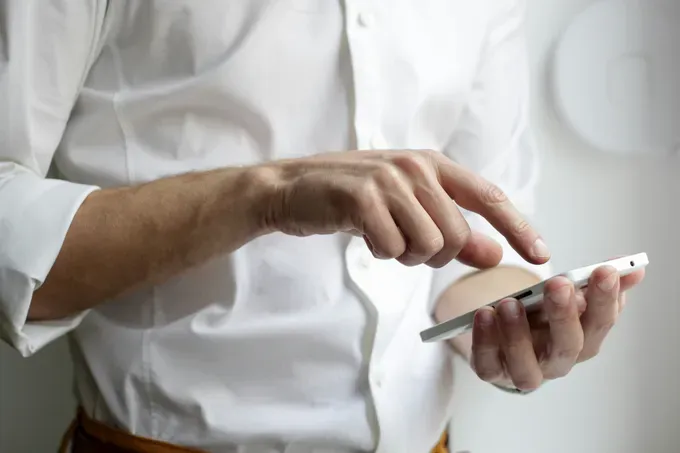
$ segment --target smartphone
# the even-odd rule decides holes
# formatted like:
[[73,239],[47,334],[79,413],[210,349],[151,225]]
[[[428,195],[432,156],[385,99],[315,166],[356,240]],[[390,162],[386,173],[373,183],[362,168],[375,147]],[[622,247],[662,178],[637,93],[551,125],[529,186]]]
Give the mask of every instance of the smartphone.
[[[643,268],[649,264],[647,253],[640,253],[587,266],[557,275],[565,277],[574,283],[576,289],[586,288],[590,277],[593,271],[602,266],[613,266],[622,277]],[[458,317],[449,320],[422,331],[420,335],[423,342],[435,342],[454,338],[472,329],[476,309]],[[491,303],[486,306],[495,307],[504,299],[513,298],[522,303],[528,313],[540,307],[539,303],[544,299],[544,287],[548,280],[546,280],[533,286],[529,287]]]

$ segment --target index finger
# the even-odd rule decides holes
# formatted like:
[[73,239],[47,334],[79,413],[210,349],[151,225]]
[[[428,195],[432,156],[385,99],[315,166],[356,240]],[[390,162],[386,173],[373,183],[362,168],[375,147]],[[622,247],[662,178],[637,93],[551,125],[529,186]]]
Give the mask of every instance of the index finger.
[[441,155],[438,165],[439,182],[446,192],[459,206],[482,216],[507,239],[510,245],[526,260],[534,264],[542,264],[550,260],[550,251],[538,233],[523,217],[504,192],[497,186]]

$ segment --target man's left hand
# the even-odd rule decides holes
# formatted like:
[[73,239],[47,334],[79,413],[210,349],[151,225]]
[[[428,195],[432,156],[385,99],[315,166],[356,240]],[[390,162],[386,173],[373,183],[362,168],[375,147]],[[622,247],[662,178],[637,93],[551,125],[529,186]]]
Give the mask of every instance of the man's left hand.
[[595,270],[585,291],[577,291],[568,279],[556,276],[545,285],[545,298],[540,309],[527,315],[521,304],[512,299],[504,300],[496,309],[485,307],[477,312],[473,329],[471,365],[481,379],[500,386],[528,390],[537,389],[544,381],[563,377],[569,373],[575,364],[591,359],[598,354],[603,343],[625,305],[626,292],[644,280],[644,270],[621,277],[613,267],[603,267]]

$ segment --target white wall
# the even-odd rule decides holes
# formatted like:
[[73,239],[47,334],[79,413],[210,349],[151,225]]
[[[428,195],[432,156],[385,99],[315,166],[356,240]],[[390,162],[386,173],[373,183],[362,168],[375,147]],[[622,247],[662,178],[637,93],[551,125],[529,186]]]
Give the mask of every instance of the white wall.
[[553,252],[556,272],[621,254],[647,252],[651,261],[647,279],[642,287],[632,293],[623,316],[597,360],[580,366],[566,379],[550,383],[538,393],[525,397],[503,394],[480,383],[464,365],[459,367],[457,418],[454,424],[457,449],[480,453],[674,453],[680,452],[680,328],[680,303],[679,268],[673,264],[673,256],[680,251],[680,203],[680,160],[673,158],[619,157],[588,149],[558,123],[552,111],[546,85],[546,70],[554,41],[573,15],[589,4],[591,0],[530,0],[528,22],[534,81],[534,123],[545,154],[545,167],[541,190],[539,224]]
[[30,359],[25,360],[3,343],[0,343],[0,453],[55,453],[61,437],[73,417],[75,404],[71,389],[72,370],[66,341],[60,340],[50,345]]
[[[536,394],[523,398],[502,394],[479,382],[465,367],[459,367],[459,414],[455,422],[456,447],[478,453],[675,453],[680,452],[680,352],[680,328],[680,289],[676,283],[679,276],[671,257],[680,251],[680,240],[677,234],[680,221],[680,161],[671,159],[621,158],[588,150],[558,124],[550,111],[544,84],[545,65],[554,39],[572,15],[588,4],[590,0],[529,0],[530,47],[534,64],[535,122],[546,156],[539,223],[553,251],[556,270],[563,270],[615,255],[647,251],[652,262],[646,284],[635,293],[621,321],[597,361],[580,366],[568,379],[552,383]],[[29,360],[22,360],[5,346],[0,344],[0,451],[10,453],[39,453],[55,451],[58,439],[70,420],[74,406],[70,385],[71,371],[66,345],[63,339]]]

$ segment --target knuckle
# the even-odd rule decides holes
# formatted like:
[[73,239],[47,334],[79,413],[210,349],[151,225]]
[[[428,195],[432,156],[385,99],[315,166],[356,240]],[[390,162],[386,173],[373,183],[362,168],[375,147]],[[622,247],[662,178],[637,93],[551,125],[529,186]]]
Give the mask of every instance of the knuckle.
[[444,246],[444,239],[440,234],[430,239],[423,241],[420,245],[416,247],[417,250],[412,251],[420,256],[431,257],[441,251]]
[[442,154],[432,149],[422,149],[418,151],[418,154],[420,154],[428,158],[436,158]]
[[387,186],[391,186],[399,182],[403,177],[401,170],[396,166],[389,162],[381,162],[377,164],[374,173],[374,179],[379,185],[383,187]]
[[429,235],[421,235],[410,238],[410,242],[408,248],[408,255],[412,258],[410,259],[418,261],[421,263],[439,253],[444,248],[444,237],[439,233]]
[[603,337],[607,335],[613,328],[616,322],[616,319],[606,319],[597,324],[595,328],[595,332],[598,337]]
[[573,321],[574,316],[571,310],[569,310],[569,307],[563,307],[561,306],[557,307],[552,304],[544,304],[547,308],[547,318],[551,325],[555,326],[556,328],[559,327],[565,328],[570,325]]
[[519,357],[523,356],[526,348],[527,347],[524,342],[518,341],[509,340],[506,346],[506,355],[509,357]]
[[489,205],[493,205],[502,204],[508,201],[508,198],[504,191],[498,186],[489,182],[485,182],[480,185],[479,194],[480,198],[482,202]]
[[432,157],[426,152],[408,152],[395,156],[394,163],[404,171],[407,173],[420,177],[425,176],[429,172],[432,167]]
[[522,235],[527,232],[531,230],[531,225],[524,219],[522,219],[516,223],[513,227],[513,233],[517,235]]
[[474,371],[480,380],[487,382],[493,382],[499,379],[502,375],[501,371],[496,369],[488,367],[482,367]]
[[578,357],[582,350],[582,345],[578,346],[575,346],[563,348],[558,349],[553,352],[552,357],[553,359],[562,363],[566,363],[575,361]]
[[407,250],[406,252],[397,258],[397,261],[403,265],[409,267],[413,267],[422,264],[425,260],[417,255],[412,253]]
[[380,202],[381,198],[381,190],[373,179],[365,179],[355,194],[360,209],[366,212],[375,212],[375,209]]
[[450,234],[446,241],[447,245],[460,250],[466,245],[470,238],[471,234],[471,230],[467,222],[461,222],[460,225],[456,225],[456,226]]
[[442,155],[441,153],[431,149],[427,149],[425,150],[421,150],[418,154],[421,158],[424,163],[426,164],[428,169],[433,168],[437,165],[438,160],[441,159]]
[[570,367],[566,367],[554,369],[546,372],[544,374],[544,378],[547,379],[552,380],[561,379],[565,377],[571,372],[572,368],[571,365]]
[[387,259],[394,259],[399,257],[403,255],[406,251],[406,247],[403,242],[399,243],[395,242],[391,242],[386,245],[386,249],[383,251],[381,251],[381,256]]

